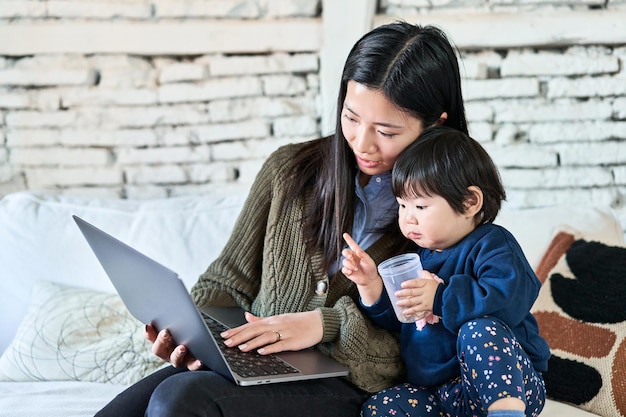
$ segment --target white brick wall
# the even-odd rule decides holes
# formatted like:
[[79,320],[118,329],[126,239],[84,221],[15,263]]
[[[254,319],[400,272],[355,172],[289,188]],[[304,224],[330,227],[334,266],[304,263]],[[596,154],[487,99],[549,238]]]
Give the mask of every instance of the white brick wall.
[[619,58],[612,56],[586,53],[587,49],[576,49],[577,54],[571,54],[567,51],[562,54],[550,52],[541,52],[537,53],[524,51],[520,52],[512,51],[502,62],[500,70],[502,77],[519,76],[536,76],[545,75],[549,76],[560,75],[572,76],[579,75],[590,75],[612,73],[619,71]]
[[[138,198],[162,197],[230,190],[246,190],[266,157],[280,145],[316,138],[334,115],[335,97],[328,93],[336,87],[338,75],[323,68],[337,68],[336,62],[323,62],[324,57],[345,56],[338,35],[373,24],[324,14],[322,8],[337,14],[345,7],[316,0],[132,0],[122,1],[0,0],[0,195],[24,189],[39,189],[90,196]],[[605,204],[613,206],[626,228],[626,30],[626,0],[562,0],[547,2],[535,0],[382,0],[373,25],[397,18],[440,25],[460,49],[464,93],[471,134],[483,143],[498,164],[509,196],[507,205],[532,207],[554,204]],[[354,13],[363,20],[369,13]]]
[[599,204],[613,207],[626,228],[626,187],[625,180],[626,158],[626,41],[624,1],[588,2],[563,1],[547,2],[518,0],[490,1],[458,1],[386,0],[385,17],[378,16],[377,25],[398,17],[421,23],[434,23],[440,25],[461,49],[464,93],[471,134],[483,143],[499,166],[508,194],[507,205],[530,207],[557,204]]
[[83,86],[94,85],[97,75],[95,71],[89,70],[55,69],[53,68],[43,72],[39,69],[6,69],[0,70],[0,86],[42,87],[45,86],[64,86],[68,85]]

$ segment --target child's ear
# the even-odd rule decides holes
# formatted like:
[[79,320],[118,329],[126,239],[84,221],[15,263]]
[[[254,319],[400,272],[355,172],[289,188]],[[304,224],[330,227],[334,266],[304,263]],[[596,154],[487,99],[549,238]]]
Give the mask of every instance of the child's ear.
[[477,214],[481,212],[483,205],[483,192],[479,187],[475,186],[468,187],[469,195],[465,200],[465,216],[469,217],[473,217]]

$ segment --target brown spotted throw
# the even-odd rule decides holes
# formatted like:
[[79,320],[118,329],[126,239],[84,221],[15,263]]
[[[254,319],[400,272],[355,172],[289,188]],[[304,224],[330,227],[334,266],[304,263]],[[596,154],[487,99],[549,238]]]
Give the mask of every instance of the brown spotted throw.
[[549,342],[553,355],[549,362],[549,369],[544,375],[548,397],[570,403],[588,411],[604,416],[626,417],[626,247],[606,246],[598,242],[586,241],[568,232],[560,232],[554,238],[535,271],[543,283],[539,296],[532,310],[539,324],[541,334]]

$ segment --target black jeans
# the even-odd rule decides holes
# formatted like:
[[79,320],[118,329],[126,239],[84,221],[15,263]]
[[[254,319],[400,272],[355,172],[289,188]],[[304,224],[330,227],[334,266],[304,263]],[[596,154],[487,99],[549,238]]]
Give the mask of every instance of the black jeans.
[[343,378],[333,378],[242,387],[236,385],[212,371],[206,370],[193,372],[167,366],[133,385],[121,393],[95,415],[98,417],[141,417],[145,415],[149,417],[184,416],[227,417],[298,416],[355,417],[359,415],[362,404],[370,396]]

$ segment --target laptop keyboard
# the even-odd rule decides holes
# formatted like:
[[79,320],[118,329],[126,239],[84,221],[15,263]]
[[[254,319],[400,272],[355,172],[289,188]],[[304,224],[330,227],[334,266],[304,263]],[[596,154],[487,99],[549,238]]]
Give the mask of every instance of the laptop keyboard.
[[279,375],[299,373],[300,371],[274,355],[261,355],[254,351],[244,352],[237,348],[230,348],[220,342],[222,338],[219,334],[228,329],[224,325],[218,322],[203,312],[202,315],[209,329],[213,334],[218,343],[217,343],[230,367],[233,371],[242,377],[266,377]]

